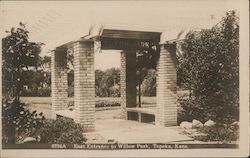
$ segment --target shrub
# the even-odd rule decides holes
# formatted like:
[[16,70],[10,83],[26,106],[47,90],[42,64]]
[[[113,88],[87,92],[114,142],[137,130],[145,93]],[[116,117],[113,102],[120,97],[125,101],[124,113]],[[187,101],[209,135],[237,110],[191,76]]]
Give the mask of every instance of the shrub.
[[204,123],[205,122],[210,119],[212,120],[216,120],[216,122],[224,123],[228,123],[229,124],[235,121],[238,121],[239,119],[239,107],[237,106],[228,106],[227,113],[225,112],[220,112],[220,116],[218,116],[218,111],[221,111],[220,106],[214,107],[209,109],[202,106],[201,107],[198,101],[191,98],[192,99],[181,99],[181,97],[178,101],[178,102],[180,105],[180,107],[178,111],[178,119],[177,117],[178,123],[179,123],[183,121],[190,121],[190,122],[194,119],[196,119]]
[[194,138],[197,140],[204,141],[217,141],[222,142],[224,143],[238,140],[239,136],[239,126],[236,124],[224,124],[218,123],[220,124],[215,124],[214,126],[208,127],[203,127],[198,130],[200,132],[206,134]]
[[120,96],[120,91],[119,93],[120,85],[119,87],[120,81],[120,70],[116,68],[111,68],[104,71],[100,70],[96,70],[95,73],[95,92],[97,96],[102,97],[116,96]]
[[107,107],[120,106],[120,102],[116,101],[102,100],[98,100],[97,102],[96,100],[95,107],[99,108],[97,107]]
[[[228,11],[226,14],[219,23],[210,29],[206,29],[199,31],[193,31],[187,34],[185,39],[182,41],[181,46],[182,52],[179,56],[178,72],[179,82],[184,82],[178,84],[188,89],[194,97],[192,99],[190,103],[199,107],[196,116],[201,112],[205,116],[209,116],[214,121],[223,123],[233,119],[238,119],[238,111],[236,111],[239,106],[239,19],[234,11]],[[192,111],[197,110],[195,106],[192,110]]]
[[87,140],[85,139],[83,135],[83,129],[81,125],[76,123],[71,119],[61,117],[55,120],[45,120],[43,125],[36,133],[36,137],[40,135],[41,141],[39,142],[44,143],[82,143]]
[[29,96],[33,97],[38,96],[44,97],[47,97],[51,95],[51,88],[49,87],[37,87],[37,91],[36,91],[33,89],[23,89],[21,92],[21,96],[27,96],[31,97]]
[[156,70],[152,69],[148,69],[150,70],[147,70],[147,74],[144,79],[141,86],[142,95],[145,96],[156,96]]
[[39,87],[38,90],[38,96],[46,97],[50,96],[51,92],[51,88],[49,87]]
[[42,113],[39,113],[39,114],[35,111],[30,112],[30,111],[24,103],[20,103],[19,104],[17,100],[13,100],[8,102],[3,101],[2,116],[3,116],[2,121],[3,127],[2,125],[3,137],[2,142],[5,143],[13,143],[13,136],[17,137],[15,138],[16,142],[25,137],[34,135],[35,132],[41,127],[43,123],[44,117]]
[[120,86],[117,84],[115,84],[115,85],[109,88],[111,98],[112,97],[120,97]]
[[[120,106],[120,102],[116,100],[98,100],[96,101],[95,102],[95,106],[96,108],[105,107],[109,107]],[[73,110],[74,105],[74,101],[70,101],[68,104],[68,107]]]
[[201,107],[196,104],[190,99],[181,99],[181,97],[178,101],[179,105],[178,112],[178,116],[177,120],[179,125],[182,121],[187,121],[192,122],[193,119],[196,119],[202,122],[205,122],[206,120],[205,113],[203,112],[202,111]]

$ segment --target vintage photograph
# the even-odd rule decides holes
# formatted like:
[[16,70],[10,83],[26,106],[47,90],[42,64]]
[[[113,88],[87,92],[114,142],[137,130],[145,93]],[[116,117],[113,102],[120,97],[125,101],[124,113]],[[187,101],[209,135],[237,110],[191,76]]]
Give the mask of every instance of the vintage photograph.
[[[147,157],[159,156],[163,157],[172,156],[166,154],[160,155],[156,153],[173,152],[180,156],[182,152],[188,152],[194,149],[204,151],[199,155],[198,151],[196,156],[220,156],[230,154],[231,149],[235,154],[247,155],[249,147],[240,142],[248,142],[249,110],[248,93],[243,93],[243,89],[248,89],[249,70],[248,65],[241,65],[248,60],[249,49],[243,50],[244,42],[249,44],[242,32],[242,24],[248,13],[248,1],[242,0],[238,2],[229,0],[211,1],[194,0],[186,1],[175,1],[164,1],[16,1],[0,1],[1,73],[2,77],[1,122],[1,151],[3,157],[24,157],[19,152],[31,156],[34,149],[40,154],[34,156],[68,156],[72,157],[83,156],[75,153],[92,152],[92,156],[101,151],[120,153],[122,157],[131,156],[133,152],[150,153]],[[221,152],[217,155],[213,150],[224,150],[229,152]],[[244,68],[247,72],[245,78],[241,72]],[[243,146],[246,150],[239,152]],[[44,150],[47,154],[43,155]]]

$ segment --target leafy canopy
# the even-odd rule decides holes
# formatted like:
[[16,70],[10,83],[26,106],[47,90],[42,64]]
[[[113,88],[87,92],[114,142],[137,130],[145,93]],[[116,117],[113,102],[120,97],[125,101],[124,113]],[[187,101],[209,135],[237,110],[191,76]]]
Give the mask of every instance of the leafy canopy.
[[179,58],[178,73],[179,82],[180,82],[182,86],[190,90],[192,98],[191,99],[195,105],[199,108],[201,113],[215,120],[224,121],[232,117],[237,118],[238,111],[232,110],[239,105],[239,24],[239,20],[234,11],[226,12],[226,15],[221,22],[214,26],[212,29],[199,31],[194,31],[189,33],[181,45],[183,53]]
[[[31,113],[23,103],[20,103],[20,93],[23,86],[23,78],[22,74],[30,68],[28,67],[36,67],[39,63],[39,52],[40,54],[42,44],[29,41],[28,33],[29,33],[24,24],[20,22],[20,26],[16,28],[13,28],[9,31],[5,31],[9,34],[6,37],[2,39],[2,53],[3,91],[3,106],[2,110],[3,118],[3,143],[15,143],[16,139],[15,137],[24,132],[24,135],[28,135],[33,133],[33,128],[39,128],[40,124],[39,120],[41,119],[36,112],[36,111]],[[39,115],[42,117],[42,114]]]
[[28,33],[29,35],[29,33],[24,24],[20,22],[19,24],[20,26],[16,28],[11,28],[11,30],[9,31],[5,31],[9,34],[4,38],[2,40],[2,50],[3,78],[3,82],[4,94],[8,94],[14,97],[18,97],[20,93],[20,88],[22,87],[21,80],[22,80],[21,76],[22,72],[29,68],[30,67],[35,67],[39,64],[40,58],[39,54],[41,50],[42,43],[38,43],[30,42],[29,39]]

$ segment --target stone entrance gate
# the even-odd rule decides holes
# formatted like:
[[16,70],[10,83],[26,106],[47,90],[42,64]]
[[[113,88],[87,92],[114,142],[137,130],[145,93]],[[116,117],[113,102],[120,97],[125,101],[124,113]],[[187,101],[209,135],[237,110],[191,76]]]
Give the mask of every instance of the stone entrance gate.
[[84,37],[76,41],[67,43],[58,47],[51,53],[52,67],[52,109],[55,115],[57,115],[66,108],[68,100],[67,67],[67,50],[69,49],[73,50],[74,56],[74,110],[71,116],[76,122],[82,124],[85,130],[94,130],[95,126],[95,80],[94,59],[97,43],[102,50],[121,50],[121,66],[120,70],[121,98],[121,108],[124,119],[128,119],[133,118],[135,114],[140,120],[142,114],[153,114],[155,117],[155,124],[162,126],[172,126],[177,125],[177,93],[176,82],[177,78],[176,69],[176,44],[173,42],[165,42],[160,44],[160,55],[157,66],[157,90],[156,94],[157,102],[156,110],[152,111],[142,108],[136,108],[136,51],[141,48],[141,43],[151,41],[160,42],[161,32],[132,31],[122,30],[103,29],[100,35],[89,38]]

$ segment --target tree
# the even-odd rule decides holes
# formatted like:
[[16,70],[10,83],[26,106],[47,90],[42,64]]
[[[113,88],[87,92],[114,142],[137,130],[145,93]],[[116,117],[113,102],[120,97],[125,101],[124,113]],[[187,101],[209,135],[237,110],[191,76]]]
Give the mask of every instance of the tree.
[[136,60],[137,78],[138,92],[138,107],[141,107],[141,85],[144,78],[147,74],[147,70],[150,69],[156,69],[157,60],[159,57],[159,50],[160,52],[159,46],[157,41],[153,41],[155,42],[144,42],[142,46],[143,46],[142,49],[138,50],[136,53]]
[[50,96],[51,86],[51,78],[50,57],[46,56],[40,58],[36,68],[30,68],[26,70],[23,70],[20,77],[21,79],[21,85],[22,85],[26,86],[22,88],[21,91],[21,96]]
[[[116,94],[113,94],[113,92],[117,92],[117,90],[115,90],[118,84],[119,86],[120,84],[120,70],[116,68],[111,68],[109,69],[108,69],[103,73],[100,72],[100,70],[97,70],[97,71],[99,75],[98,77],[97,75],[97,79],[96,81],[100,80],[99,84],[98,85],[100,95],[98,96],[120,96],[120,93]],[[102,79],[98,79],[98,78],[102,77],[100,78]],[[118,92],[120,92],[119,90]]]
[[39,43],[29,42],[28,33],[29,33],[24,24],[20,22],[20,27],[16,28],[12,28],[11,31],[5,31],[10,34],[6,37],[2,39],[2,43],[3,47],[2,46],[3,68],[3,93],[12,98],[14,98],[19,102],[20,95],[20,91],[22,87],[22,81],[21,74],[30,67],[37,67],[38,64],[40,59],[39,54],[41,50],[42,43]]
[[32,93],[34,96],[38,95],[38,91],[39,87],[42,87],[43,83],[43,81],[45,80],[45,76],[44,75],[41,71],[37,70],[39,71],[31,70],[27,70],[22,73],[22,83],[20,84],[25,85],[26,85],[31,89]]
[[226,12],[226,16],[222,20],[222,21],[210,29],[199,31],[190,32],[186,37],[186,39],[181,44],[183,53],[181,57],[179,57],[178,76],[182,78],[180,81],[191,92],[190,99],[195,107],[191,107],[199,109],[197,113],[202,114],[205,119],[213,119],[219,122],[226,122],[238,119],[239,93],[239,31],[238,18],[234,11]]
[[21,129],[20,124],[25,124],[28,120],[26,119],[32,117],[36,114],[32,115],[25,110],[24,105],[20,103],[20,93],[23,86],[23,81],[22,74],[31,67],[36,68],[39,63],[40,58],[39,54],[41,50],[42,43],[35,43],[29,41],[28,33],[29,33],[24,24],[20,22],[19,24],[20,26],[16,28],[13,28],[9,31],[5,31],[9,34],[4,38],[2,40],[2,68],[3,76],[2,74],[3,88],[3,132],[7,133],[8,142],[13,143],[15,142],[15,133],[16,129]]
[[141,91],[142,89],[142,95],[145,96],[156,96],[156,70],[152,69],[148,69],[150,70],[147,70],[147,74],[142,82],[142,86]]
[[104,72],[101,70],[95,70],[95,92],[96,96],[102,96],[101,82],[104,75]]
[[[41,72],[42,72],[44,77],[43,78],[42,83],[44,87],[45,85],[45,88],[51,89],[51,57],[47,56],[44,56],[41,61],[41,65],[39,67],[41,68]],[[50,93],[49,94],[50,96]]]

